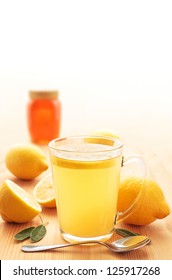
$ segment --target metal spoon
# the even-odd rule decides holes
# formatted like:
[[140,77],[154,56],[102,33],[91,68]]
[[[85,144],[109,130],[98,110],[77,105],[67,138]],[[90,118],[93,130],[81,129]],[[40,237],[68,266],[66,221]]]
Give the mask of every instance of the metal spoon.
[[70,243],[55,245],[42,245],[44,246],[38,245],[40,246],[34,245],[26,245],[22,246],[22,251],[27,252],[32,252],[45,251],[49,250],[58,249],[66,247],[88,244],[98,244],[102,245],[106,247],[112,251],[118,253],[122,252],[126,252],[138,249],[150,243],[150,239],[149,238],[145,236],[138,235],[136,236],[132,236],[124,238],[122,238],[114,242],[110,243],[103,242],[99,241],[88,241],[76,243]]

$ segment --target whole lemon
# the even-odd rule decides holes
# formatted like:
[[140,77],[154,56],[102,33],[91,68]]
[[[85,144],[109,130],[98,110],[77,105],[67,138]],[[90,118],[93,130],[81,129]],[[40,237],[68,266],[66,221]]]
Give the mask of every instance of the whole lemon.
[[33,196],[32,196],[22,188],[10,180],[7,180],[3,182],[3,183],[0,187],[0,213],[3,220],[7,222],[11,222],[22,223],[27,222],[31,220],[37,216],[42,210],[41,207],[34,198]]
[[124,221],[126,223],[136,225],[146,225],[151,223],[157,219],[162,219],[166,217],[170,213],[170,209],[166,201],[162,190],[158,184],[154,180],[148,179],[142,180],[142,178],[136,177],[129,177],[121,182],[119,189],[118,202],[117,208],[119,212],[125,211],[134,201],[136,197],[143,188],[145,188],[145,190],[143,198],[138,205]]
[[31,144],[17,144],[13,146],[12,146],[7,153],[5,159],[6,166],[11,173],[17,177],[21,179],[28,180],[36,178],[38,176],[49,167],[45,156],[43,152],[40,148],[35,145]]

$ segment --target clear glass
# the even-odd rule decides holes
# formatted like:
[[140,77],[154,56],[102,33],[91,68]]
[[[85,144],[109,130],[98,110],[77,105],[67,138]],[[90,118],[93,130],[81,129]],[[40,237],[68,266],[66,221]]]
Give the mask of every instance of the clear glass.
[[52,168],[52,172],[55,189],[59,225],[61,234],[64,239],[70,242],[88,241],[93,240],[104,241],[110,238],[114,231],[114,223],[117,216],[122,213],[117,213],[117,206],[118,190],[120,179],[120,173],[123,160],[122,157],[123,143],[118,139],[108,137],[90,136],[79,136],[77,137],[71,137],[55,139],[49,143],[50,156]]

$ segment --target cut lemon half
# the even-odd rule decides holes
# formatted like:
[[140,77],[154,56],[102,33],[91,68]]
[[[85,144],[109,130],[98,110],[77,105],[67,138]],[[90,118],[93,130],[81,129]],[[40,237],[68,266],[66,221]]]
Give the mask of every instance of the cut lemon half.
[[34,197],[27,192],[22,188],[13,182],[9,180],[7,180],[1,185],[0,190],[0,211],[2,219],[7,222],[11,222],[22,223],[27,222],[31,220],[35,217],[42,211],[41,207],[34,198]]
[[38,203],[45,207],[52,208],[56,207],[55,195],[54,190],[53,184],[52,177],[53,176],[49,175],[44,178],[38,183],[37,184],[34,189],[33,193],[34,197]]

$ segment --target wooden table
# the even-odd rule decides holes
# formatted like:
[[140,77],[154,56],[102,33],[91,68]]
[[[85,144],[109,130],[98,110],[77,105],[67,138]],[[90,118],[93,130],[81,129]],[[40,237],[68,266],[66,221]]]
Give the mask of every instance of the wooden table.
[[[19,231],[28,226],[34,225],[38,225],[40,221],[39,217],[26,224],[7,223],[0,219],[0,259],[3,260],[30,260],[43,260],[47,259],[56,260],[56,259],[63,260],[92,260],[90,259],[99,260],[172,260],[172,213],[169,216],[162,220],[157,220],[149,225],[141,227],[122,224],[118,224],[118,227],[122,227],[150,237],[152,241],[151,245],[149,245],[139,250],[122,254],[114,254],[102,246],[81,246],[68,248],[57,251],[34,253],[25,253],[21,251],[22,244],[28,244],[29,241],[18,242],[14,240],[14,235]],[[127,137],[132,141],[128,141],[127,144],[130,150],[136,150],[143,155],[151,168],[151,172],[150,175],[154,177],[162,187],[169,205],[172,207],[172,167],[171,163],[172,157],[172,150],[168,142],[166,144],[162,143],[163,139],[159,138],[156,142],[148,143],[145,140],[138,145],[138,141],[134,143],[132,138]],[[43,208],[41,216],[44,222],[50,222],[47,226],[47,234],[42,241],[38,242],[41,244],[51,244],[64,243],[60,235],[58,225],[58,217],[55,209]],[[21,186],[31,194],[36,183],[50,171],[50,169],[36,179],[31,181],[24,181],[17,179],[6,169],[5,164],[1,162],[1,169],[0,184],[7,178],[12,180]],[[48,159],[49,159],[47,147],[43,147]],[[120,237],[115,234],[111,240],[114,240]]]

